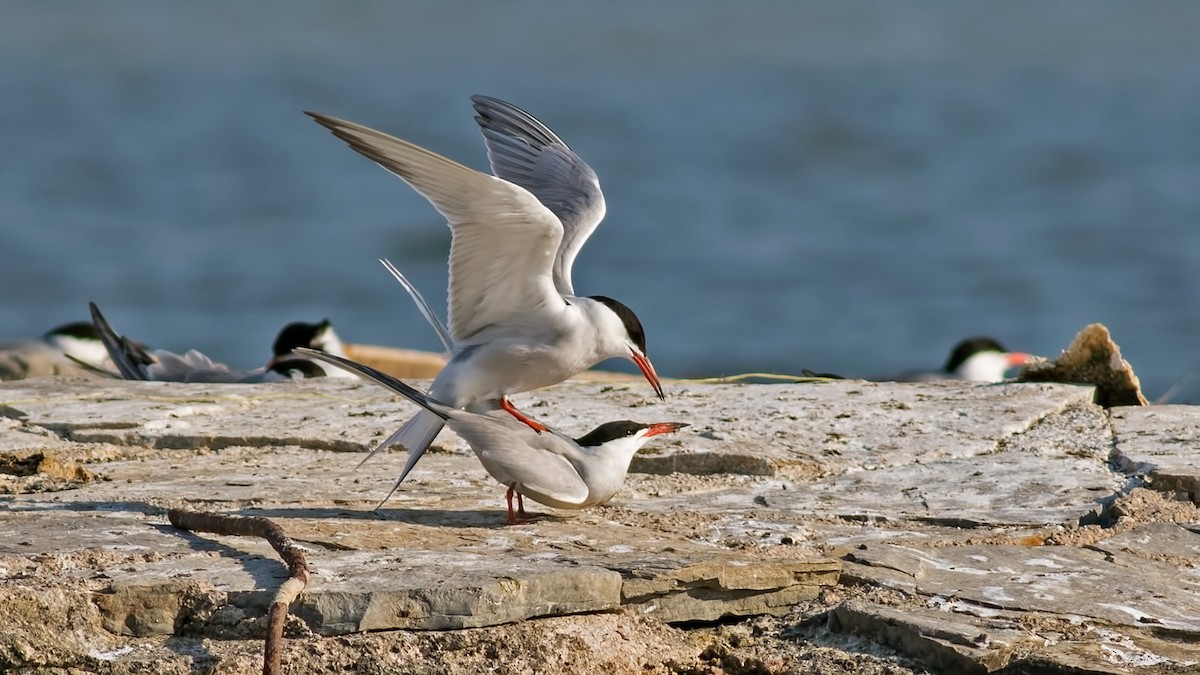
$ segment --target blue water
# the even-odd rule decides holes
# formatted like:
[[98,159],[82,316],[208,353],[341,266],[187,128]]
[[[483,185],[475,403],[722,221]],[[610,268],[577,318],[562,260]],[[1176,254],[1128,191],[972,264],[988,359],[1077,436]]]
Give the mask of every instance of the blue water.
[[959,337],[990,333],[1013,348],[1054,355],[1088,322],[1107,323],[1153,397],[1200,359],[1200,3],[839,3],[535,3],[53,3],[9,2],[0,30],[0,338],[27,336],[86,315],[86,302],[96,300],[120,331],[166,349],[196,348],[243,367],[261,363],[276,329],[288,320],[331,318],[346,340],[433,349],[437,341],[375,258],[389,256],[443,308],[448,231],[427,202],[301,115],[306,108],[365,122],[482,169],[487,163],[467,97],[479,91],[513,101],[546,121],[597,169],[608,199],[608,217],[576,265],[576,290],[618,297],[639,311],[659,373],[677,377],[812,368],[866,375],[939,364]]

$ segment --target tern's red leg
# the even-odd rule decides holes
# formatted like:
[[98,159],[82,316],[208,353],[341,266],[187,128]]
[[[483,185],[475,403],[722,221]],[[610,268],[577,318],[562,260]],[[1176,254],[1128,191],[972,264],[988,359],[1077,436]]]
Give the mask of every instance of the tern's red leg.
[[519,411],[508,401],[507,397],[500,397],[500,407],[515,417],[519,421],[525,424],[539,433],[549,430],[545,426],[527,417]]
[[518,506],[517,514],[522,517],[527,516],[523,503],[523,497],[520,493],[516,493],[517,500]]
[[517,524],[517,519],[513,507],[513,496],[515,492],[514,488],[511,484],[507,491],[506,495],[508,511],[508,524],[513,525]]

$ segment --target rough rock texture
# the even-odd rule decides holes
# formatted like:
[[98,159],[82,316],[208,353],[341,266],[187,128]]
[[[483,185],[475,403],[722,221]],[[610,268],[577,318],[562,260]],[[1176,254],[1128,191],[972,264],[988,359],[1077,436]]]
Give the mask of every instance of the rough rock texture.
[[1034,362],[1024,368],[1017,379],[1021,382],[1063,382],[1094,385],[1096,389],[1095,402],[1104,407],[1144,405],[1148,403],[1140,388],[1140,382],[1129,363],[1123,359],[1119,348],[1113,340],[1107,328],[1101,324],[1090,324],[1080,331],[1065,351],[1052,361]]
[[165,522],[168,507],[271,517],[305,548],[314,576],[292,610],[284,659],[288,672],[588,672],[633,673],[1187,672],[1200,664],[1199,515],[1196,509],[1200,412],[1185,406],[1102,409],[1088,387],[1050,384],[887,384],[853,381],[779,385],[669,384],[667,402],[657,402],[642,383],[573,383],[517,397],[516,404],[535,417],[576,433],[609,419],[691,422],[686,432],[655,440],[636,460],[625,489],[607,505],[579,513],[544,509],[528,524],[506,527],[502,491],[447,431],[392,500],[373,513],[405,457],[385,452],[356,472],[363,455],[414,410],[368,384],[329,381],[262,385],[195,385],[39,379],[0,384],[0,543],[0,670],[54,668],[85,672],[251,673],[260,669],[263,611],[287,570],[264,541],[179,531]]

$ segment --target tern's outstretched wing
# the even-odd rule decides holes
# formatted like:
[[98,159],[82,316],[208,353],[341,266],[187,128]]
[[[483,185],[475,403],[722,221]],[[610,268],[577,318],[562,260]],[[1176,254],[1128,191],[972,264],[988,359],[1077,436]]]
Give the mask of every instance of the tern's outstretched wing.
[[563,239],[556,256],[554,267],[554,282],[561,295],[574,295],[571,274],[573,263],[579,251],[606,214],[606,206],[597,176],[590,166],[579,157],[551,130],[530,114],[511,104],[491,97],[476,95],[472,99],[493,171],[496,176],[526,189],[560,219],[564,230]]
[[418,146],[364,126],[315,113],[307,113],[352,148],[405,181],[428,200],[446,218],[452,232],[449,278],[448,329],[456,342],[462,343],[489,326],[553,323],[567,304],[555,287],[551,274],[564,229],[556,216],[529,191],[510,182],[478,172]]

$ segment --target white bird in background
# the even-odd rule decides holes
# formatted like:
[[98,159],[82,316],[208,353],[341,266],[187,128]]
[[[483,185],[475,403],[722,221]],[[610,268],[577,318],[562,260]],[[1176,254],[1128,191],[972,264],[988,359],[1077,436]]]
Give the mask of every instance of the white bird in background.
[[[499,407],[538,432],[547,428],[523,415],[508,400],[507,395],[557,384],[606,359],[620,357],[633,361],[662,399],[662,386],[646,353],[645,335],[639,320],[630,308],[606,296],[575,297],[569,273],[577,253],[605,213],[604,201],[594,172],[542,123],[516,107],[492,98],[473,98],[496,176],[481,173],[413,144],[357,124],[319,114],[307,113],[354,149],[408,183],[445,217],[453,235],[449,266],[448,313],[452,357],[431,385],[430,396],[453,407],[484,412]],[[445,424],[443,417],[424,409],[370,453],[399,442],[410,454],[393,493]]]
[[295,356],[291,351],[297,347],[311,347],[332,353],[345,354],[342,343],[328,320],[317,323],[293,322],[281,329],[272,346],[273,355],[265,366],[252,370],[242,371],[214,361],[196,350],[190,350],[182,355],[159,349],[149,350],[127,338],[116,333],[95,304],[89,303],[94,326],[121,378],[129,380],[224,383],[249,383],[324,376],[355,377],[353,374],[333,366],[326,367],[312,360]]
[[525,496],[547,506],[564,509],[582,509],[605,503],[622,487],[633,455],[652,437],[682,429],[687,423],[667,422],[645,424],[625,420],[605,423],[576,440],[554,429],[546,428],[544,433],[537,432],[498,409],[482,414],[458,409],[445,404],[374,368],[342,358],[302,348],[297,350],[304,355],[353,370],[383,386],[410,399],[444,421],[458,435],[467,441],[488,473],[507,488],[508,522],[516,525],[518,514],[524,515],[523,503],[514,513],[512,496]]
[[107,368],[112,365],[105,347],[95,327],[89,322],[74,322],[55,327],[37,339],[27,339],[0,343],[0,382],[42,376],[65,374],[88,375],[90,370]]
[[[941,370],[909,370],[890,376],[868,378],[873,381],[886,382],[920,382],[954,380],[985,382],[1000,382],[1007,379],[1008,371],[1024,366],[1034,356],[1020,352],[1010,352],[992,337],[979,336],[965,339],[956,344]],[[802,371],[805,376],[838,379],[844,379],[844,375],[816,372],[806,369]]]
[[915,381],[960,380],[982,382],[1000,382],[1004,380],[1009,370],[1023,366],[1031,357],[1028,353],[1010,352],[995,339],[987,336],[966,338],[955,345],[941,371],[910,371],[890,379],[911,382]]

